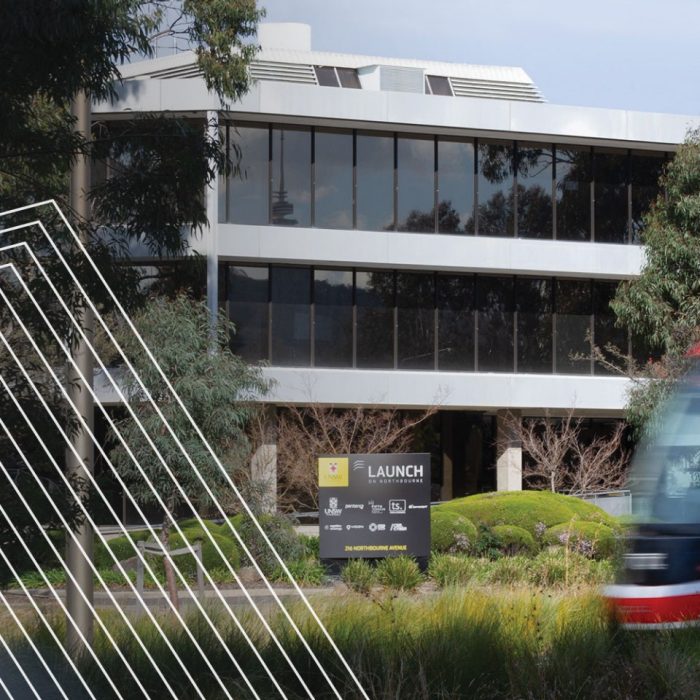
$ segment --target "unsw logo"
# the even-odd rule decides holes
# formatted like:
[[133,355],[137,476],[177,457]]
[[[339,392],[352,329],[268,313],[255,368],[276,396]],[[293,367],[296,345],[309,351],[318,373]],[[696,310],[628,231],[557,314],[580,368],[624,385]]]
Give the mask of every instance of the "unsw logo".
[[339,517],[342,513],[342,507],[339,507],[338,498],[334,497],[330,497],[328,503],[328,508],[325,508],[324,511],[325,515],[331,517]]

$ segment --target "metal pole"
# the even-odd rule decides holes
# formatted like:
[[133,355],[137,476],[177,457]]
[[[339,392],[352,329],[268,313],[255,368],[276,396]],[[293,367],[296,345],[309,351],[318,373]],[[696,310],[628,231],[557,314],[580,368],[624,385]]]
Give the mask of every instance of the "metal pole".
[[[66,589],[66,603],[68,612],[76,625],[67,622],[66,647],[73,657],[79,656],[85,651],[78,630],[82,633],[88,644],[92,644],[94,623],[89,607],[81,593],[92,603],[94,594],[92,573],[88,563],[73,538],[67,537],[66,564],[75,577],[76,585],[69,579]],[[90,435],[93,429],[94,407],[90,392],[84,387],[77,371],[70,366],[67,369],[67,389],[72,402],[89,427],[89,431],[79,426],[71,440],[78,456],[69,449],[66,450],[66,473],[68,478],[76,481],[76,490],[81,497],[88,498],[88,473],[94,473],[94,448]],[[80,154],[73,161],[70,182],[70,201],[79,235],[84,244],[87,238],[83,225],[89,219],[89,209],[87,195],[90,185],[90,165],[88,156]],[[89,96],[81,90],[75,97],[71,105],[71,112],[75,119],[74,130],[86,141],[90,139],[91,119],[91,105]],[[73,358],[83,376],[92,383],[93,373],[93,358],[85,342],[79,338],[73,342],[71,349]],[[91,525],[83,521],[76,526],[77,538],[88,557],[92,560],[94,535]],[[94,318],[90,309],[75,310],[76,316],[87,336],[91,341],[94,331]]]

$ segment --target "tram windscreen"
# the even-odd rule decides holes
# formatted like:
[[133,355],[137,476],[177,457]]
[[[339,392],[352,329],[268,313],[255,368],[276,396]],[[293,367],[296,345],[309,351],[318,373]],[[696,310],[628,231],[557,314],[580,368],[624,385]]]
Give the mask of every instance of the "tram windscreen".
[[700,524],[700,373],[693,373],[682,381],[664,409],[653,434],[639,445],[630,477],[629,485],[632,492],[633,512],[637,521],[651,523],[686,524]]

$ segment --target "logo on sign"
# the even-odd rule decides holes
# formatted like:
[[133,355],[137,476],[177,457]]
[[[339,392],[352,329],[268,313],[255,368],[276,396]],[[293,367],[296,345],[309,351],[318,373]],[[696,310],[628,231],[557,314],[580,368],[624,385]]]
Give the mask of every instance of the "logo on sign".
[[370,523],[369,526],[369,530],[372,532],[381,531],[385,531],[386,529],[386,524],[384,523]]
[[318,458],[319,487],[347,487],[349,484],[349,461],[347,457],[333,457],[331,458]]
[[392,523],[390,529],[392,531],[399,531],[403,532],[407,530],[407,527],[405,526],[401,523]]
[[389,502],[389,512],[392,514],[406,514],[406,499],[390,499]]
[[342,507],[339,506],[338,497],[330,497],[328,503],[328,508],[325,508],[324,511],[325,515],[331,517],[339,517],[342,513]]

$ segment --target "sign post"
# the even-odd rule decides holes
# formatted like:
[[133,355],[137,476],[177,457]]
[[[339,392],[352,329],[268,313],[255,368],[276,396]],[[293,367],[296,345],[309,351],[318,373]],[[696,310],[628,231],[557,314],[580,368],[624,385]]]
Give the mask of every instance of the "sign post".
[[425,453],[403,454],[379,454],[324,456],[318,458],[319,480],[319,513],[320,555],[321,559],[376,558],[403,555],[428,558],[430,551],[430,455]]

